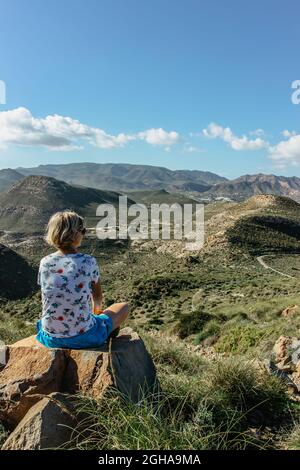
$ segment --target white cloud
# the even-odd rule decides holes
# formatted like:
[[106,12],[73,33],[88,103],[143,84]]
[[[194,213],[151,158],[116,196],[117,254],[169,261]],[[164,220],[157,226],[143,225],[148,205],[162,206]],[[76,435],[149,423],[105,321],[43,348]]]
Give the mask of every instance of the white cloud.
[[205,137],[214,139],[218,138],[224,141],[229,144],[231,148],[238,151],[245,150],[257,150],[268,147],[269,143],[259,137],[255,139],[250,139],[244,135],[245,136],[240,137],[236,136],[229,127],[225,128],[214,123],[210,123],[206,129],[203,129],[203,133]]
[[68,117],[57,115],[50,115],[45,118],[34,118],[28,109],[21,107],[8,111],[0,112],[0,146],[16,145],[25,146],[43,146],[53,150],[65,151],[83,148],[82,143],[85,141],[99,148],[110,149],[124,146],[131,141],[142,140],[153,145],[161,145],[168,148],[179,141],[179,135],[176,131],[168,132],[161,128],[156,129],[154,128],[134,134],[130,134],[120,133],[116,135],[109,134],[102,129],[89,126],[82,123],[78,120]]
[[[218,138],[226,142],[235,150],[256,150],[265,148],[269,157],[274,161],[274,166],[278,169],[283,169],[287,164],[294,165],[300,165],[300,134],[298,134],[294,131],[285,130],[280,133],[285,138],[273,146],[267,141],[259,137],[255,139],[251,139],[246,136],[239,137],[235,135],[229,127],[225,128],[216,124],[212,123],[202,132],[206,137],[215,139]],[[260,134],[260,128],[256,131],[256,133]]]
[[[290,137],[286,140],[281,141],[277,144],[269,149],[270,154],[270,158],[278,163],[283,165],[289,163],[295,165],[300,163],[300,135],[296,134],[289,133]],[[285,136],[288,137],[287,133]]]
[[148,130],[141,132],[138,133],[138,137],[142,140],[144,140],[148,143],[154,145],[162,145],[168,147],[178,142],[180,138],[178,133],[174,131],[168,132],[161,128],[157,129],[153,128]]
[[292,136],[295,136],[297,134],[296,131],[283,130],[281,134],[284,136],[282,137],[288,138]]

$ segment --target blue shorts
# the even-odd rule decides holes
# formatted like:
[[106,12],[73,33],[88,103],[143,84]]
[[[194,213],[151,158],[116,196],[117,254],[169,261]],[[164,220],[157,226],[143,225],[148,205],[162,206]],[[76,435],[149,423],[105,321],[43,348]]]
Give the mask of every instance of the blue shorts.
[[37,321],[36,326],[37,330],[37,334],[36,338],[40,343],[49,348],[78,349],[96,348],[102,346],[106,341],[113,329],[112,319],[107,314],[102,314],[98,315],[93,315],[96,321],[95,325],[89,330],[84,333],[72,337],[60,338],[54,337],[42,330],[41,324],[41,320]]

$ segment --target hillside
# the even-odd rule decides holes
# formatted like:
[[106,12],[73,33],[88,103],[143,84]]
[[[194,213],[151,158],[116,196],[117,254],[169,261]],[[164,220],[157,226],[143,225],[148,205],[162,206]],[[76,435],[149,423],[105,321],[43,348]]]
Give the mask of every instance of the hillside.
[[153,203],[160,204],[164,203],[169,204],[177,203],[182,204],[195,204],[196,201],[182,194],[174,193],[170,193],[163,189],[156,190],[125,192],[129,197],[138,203],[148,205]]
[[3,192],[7,190],[13,185],[24,178],[24,175],[12,169],[9,168],[7,169],[0,170],[0,192]]
[[300,202],[300,178],[296,177],[287,177],[272,175],[256,174],[258,175],[245,175],[231,181],[227,181],[219,184],[217,184],[201,195],[211,197],[225,197],[237,201],[241,201],[254,195],[265,194],[271,194],[291,197],[293,199]]
[[102,189],[120,191],[149,190],[164,189],[168,191],[196,191],[201,192],[210,188],[211,185],[226,181],[226,179],[210,172],[194,170],[171,170],[166,168],[147,165],[119,164],[105,163],[100,164],[94,163],[71,163],[73,164],[50,165],[41,165],[35,168],[19,168],[18,171],[25,175],[41,175],[54,177],[72,184],[77,184]]
[[36,286],[36,279],[37,275],[36,270],[31,267],[24,258],[12,250],[0,243],[0,277],[1,281],[0,288],[0,298],[11,299],[17,299],[28,296],[33,291]]
[[243,202],[231,205],[224,211],[211,217],[207,223],[207,241],[206,248],[210,248],[219,249],[220,242],[229,244],[232,248],[239,247],[252,253],[277,252],[298,252],[300,249],[300,204],[286,197],[270,195],[262,195],[258,196],[254,196]]
[[43,231],[47,222],[52,214],[58,210],[71,209],[75,210],[84,216],[88,217],[88,223],[95,220],[95,213],[97,205],[104,203],[118,204],[118,193],[98,190],[92,188],[76,187],[50,177],[38,176],[29,176],[24,179],[5,192],[0,195],[0,229],[4,230],[24,232],[34,232]]

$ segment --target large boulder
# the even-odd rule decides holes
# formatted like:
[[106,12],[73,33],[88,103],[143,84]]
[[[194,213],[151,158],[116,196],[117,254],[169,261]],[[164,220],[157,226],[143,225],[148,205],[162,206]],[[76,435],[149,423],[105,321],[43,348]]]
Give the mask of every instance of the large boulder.
[[284,309],[281,313],[282,316],[284,317],[288,317],[295,314],[299,308],[298,305],[294,304],[294,305],[289,306]]
[[271,357],[268,366],[269,371],[284,381],[288,388],[294,393],[299,394],[300,392],[300,339],[288,336],[280,336],[274,345]]
[[59,393],[53,393],[39,401],[33,406],[30,409],[14,430],[9,436],[3,445],[2,450],[31,450],[52,449],[57,448],[69,442],[72,434],[72,430],[77,424],[77,420],[72,406],[69,400],[63,395]]
[[133,402],[137,402],[146,394],[152,394],[158,391],[155,368],[152,360],[141,338],[131,328],[126,328],[121,331],[119,336],[100,348],[87,350],[77,350],[47,349],[32,336],[7,347],[7,362],[5,366],[0,372],[0,418],[12,429],[20,422],[30,408],[44,396],[56,392],[63,392],[73,394],[77,392],[89,395],[96,399],[101,399],[103,394],[108,388],[115,387],[126,397]]
[[100,398],[106,389],[113,385],[126,397],[134,402],[138,402],[145,393],[152,393],[157,390],[156,375],[156,371],[151,357],[147,351],[143,342],[136,332],[129,328],[124,328],[116,339],[112,340],[111,349],[108,345],[102,348],[91,350],[73,350],[67,351],[68,360],[63,382],[63,391],[73,393],[79,390],[95,398]]
[[300,356],[300,341],[297,337],[284,336],[280,336],[276,342],[273,348],[273,352],[272,357],[277,367],[282,370],[286,370],[288,372],[293,372],[297,363],[299,362]]
[[60,390],[65,367],[65,355],[63,350],[53,350],[42,347],[39,347],[34,337],[24,340],[7,347],[6,354],[6,364],[0,373],[0,420],[4,420],[9,428],[13,428],[24,416],[30,408],[34,404],[42,398],[40,397]]

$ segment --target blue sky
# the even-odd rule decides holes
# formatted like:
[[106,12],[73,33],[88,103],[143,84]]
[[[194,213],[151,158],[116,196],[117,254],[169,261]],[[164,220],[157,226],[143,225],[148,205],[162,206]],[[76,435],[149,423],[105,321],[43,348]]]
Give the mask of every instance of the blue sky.
[[0,104],[0,168],[85,161],[142,163],[169,167],[208,170],[232,178],[242,174],[260,172],[300,176],[300,106],[291,102],[291,83],[300,78],[298,51],[300,40],[299,16],[300,8],[298,0],[255,0],[251,2],[244,0],[53,0],[49,2],[37,0],[2,0],[0,4],[1,23],[0,34],[0,78],[6,85],[6,104]]

